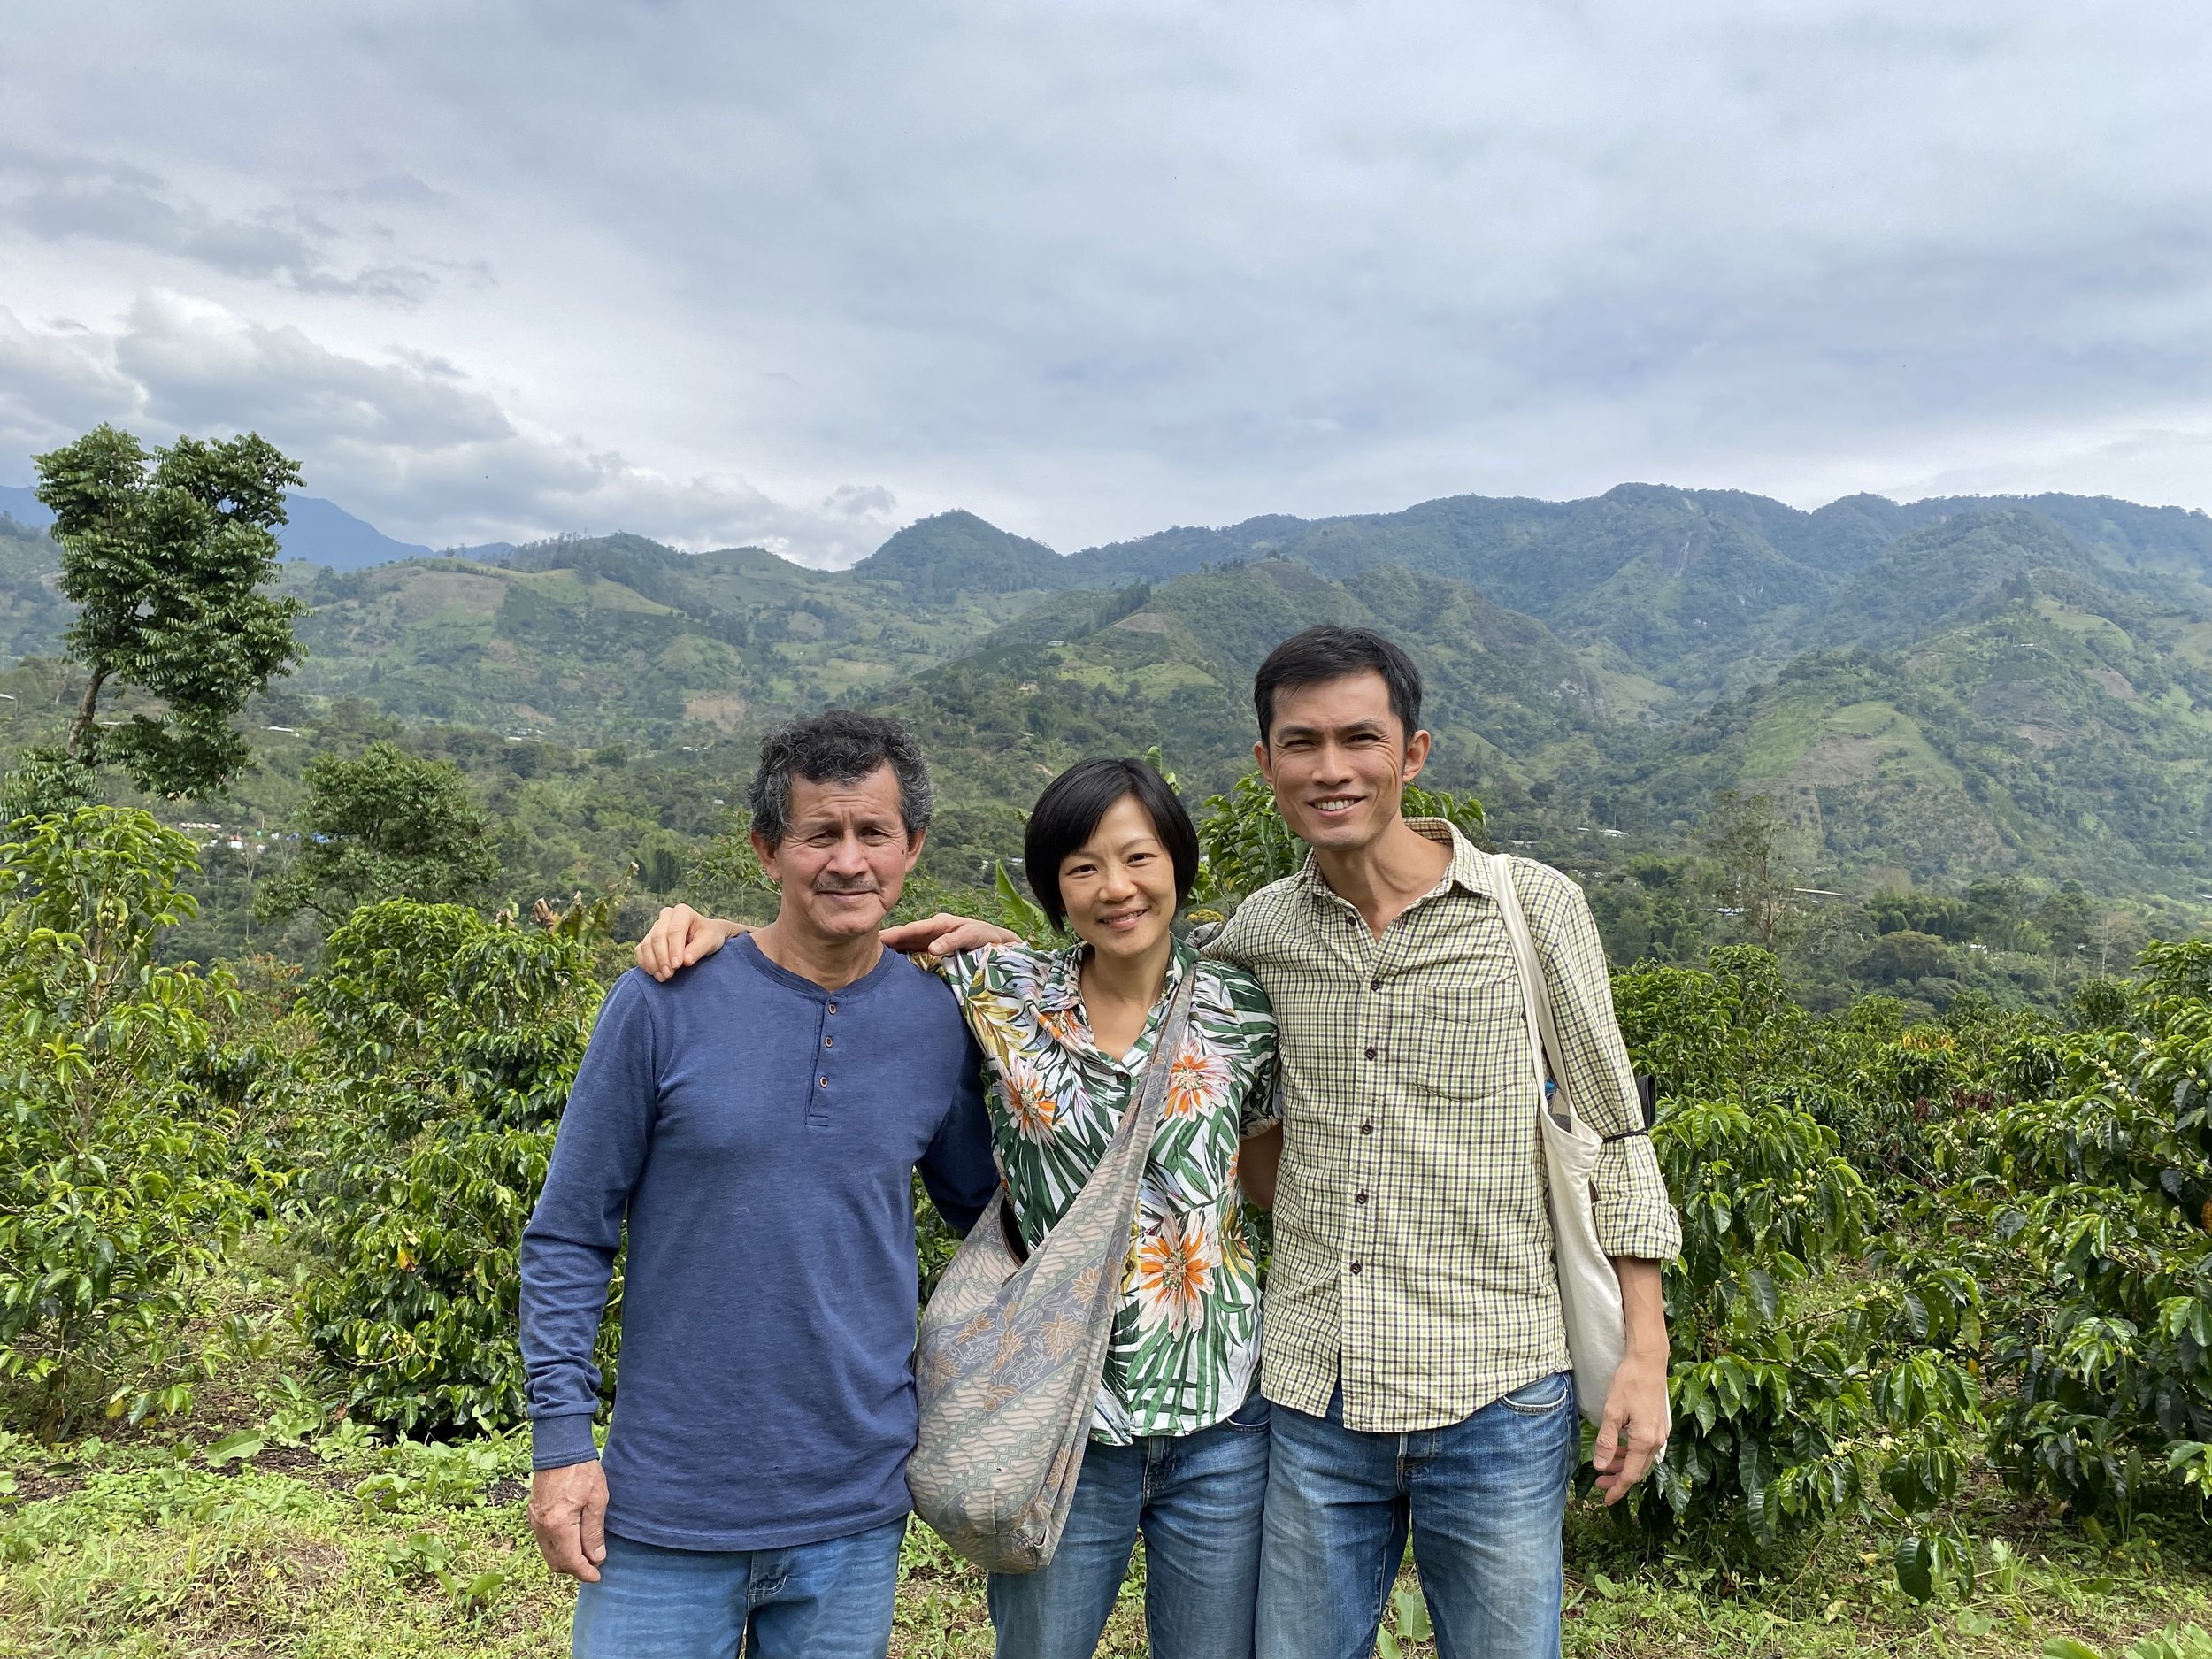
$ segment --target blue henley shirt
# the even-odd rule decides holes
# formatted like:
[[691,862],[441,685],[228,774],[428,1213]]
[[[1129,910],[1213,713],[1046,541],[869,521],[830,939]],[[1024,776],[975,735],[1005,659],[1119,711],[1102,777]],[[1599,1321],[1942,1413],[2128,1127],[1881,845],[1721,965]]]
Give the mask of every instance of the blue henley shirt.
[[609,1532],[643,1543],[703,1551],[786,1548],[856,1533],[908,1512],[903,1474],[918,1431],[911,1363],[918,1288],[910,1194],[916,1169],[942,1215],[962,1233],[979,1217],[999,1182],[978,1079],[979,1054],[946,985],[892,951],[859,981],[832,992],[772,962],[746,937],[663,985],[633,969],[607,998],[569,1098],[541,1196],[522,1239],[521,1333],[538,1469],[589,1460],[598,1378],[592,1354],[616,1256],[627,1230],[617,1403],[604,1451]]

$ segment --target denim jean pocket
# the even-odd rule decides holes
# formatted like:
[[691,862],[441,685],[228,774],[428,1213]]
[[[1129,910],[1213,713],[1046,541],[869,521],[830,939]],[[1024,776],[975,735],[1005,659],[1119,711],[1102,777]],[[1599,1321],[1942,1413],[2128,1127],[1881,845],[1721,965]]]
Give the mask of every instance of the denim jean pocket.
[[1563,1372],[1532,1381],[1502,1396],[1502,1402],[1509,1411],[1533,1417],[1549,1415],[1567,1404],[1573,1395],[1570,1374]]
[[1234,1413],[1224,1420],[1224,1425],[1233,1430],[1246,1432],[1263,1432],[1269,1429],[1271,1422],[1271,1404],[1258,1388],[1255,1387],[1246,1400]]

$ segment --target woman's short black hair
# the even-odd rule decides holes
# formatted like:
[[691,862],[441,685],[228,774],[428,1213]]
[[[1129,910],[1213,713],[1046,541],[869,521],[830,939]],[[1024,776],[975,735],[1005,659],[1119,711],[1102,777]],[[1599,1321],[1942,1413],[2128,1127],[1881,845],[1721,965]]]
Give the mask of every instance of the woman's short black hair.
[[1187,810],[1157,770],[1141,759],[1101,757],[1080,761],[1056,777],[1041,795],[1029,818],[1025,841],[1025,867],[1028,881],[1044,911],[1056,926],[1066,927],[1058,873],[1063,861],[1087,842],[1108,811],[1124,797],[1133,795],[1146,810],[1173,864],[1179,907],[1188,899],[1198,873],[1200,857],[1196,832]]

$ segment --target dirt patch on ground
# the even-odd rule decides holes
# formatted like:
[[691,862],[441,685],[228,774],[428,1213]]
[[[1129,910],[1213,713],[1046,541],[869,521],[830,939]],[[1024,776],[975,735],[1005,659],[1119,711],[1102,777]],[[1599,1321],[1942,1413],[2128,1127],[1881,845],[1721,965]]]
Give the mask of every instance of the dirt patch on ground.
[[1170,623],[1166,617],[1156,612],[1138,611],[1114,623],[1112,627],[1124,631],[1164,634],[1170,630]]
[[1975,713],[1993,720],[2052,725],[2064,718],[2063,710],[2055,704],[2044,683],[2037,680],[2017,679],[1987,681],[1974,689],[1970,704]]
[[2116,671],[2109,669],[2095,669],[2088,671],[2087,677],[2114,697],[2122,700],[2133,700],[2139,694],[2125,676]]
[[1875,777],[1886,750],[1895,746],[1878,739],[1850,734],[1832,734],[1815,743],[1801,756],[1789,774],[1790,783],[1803,787],[1863,781]]
[[342,1471],[324,1462],[311,1447],[303,1446],[266,1447],[249,1462],[244,1460],[225,1466],[232,1471],[248,1466],[259,1472],[280,1475],[335,1493],[350,1494],[364,1478],[358,1471]]
[[[359,1467],[344,1468],[325,1462],[311,1445],[265,1447],[250,1458],[227,1459],[217,1465],[197,1465],[203,1472],[220,1478],[234,1478],[247,1471],[288,1478],[336,1495],[351,1497],[369,1476]],[[67,1498],[85,1486],[88,1472],[74,1463],[58,1463],[45,1470],[19,1469],[14,1472],[14,1500],[19,1504]],[[483,1489],[483,1502],[489,1507],[507,1507],[526,1503],[530,1491],[526,1479],[503,1476],[489,1482]]]
[[2065,745],[2071,740],[2071,733],[2053,726],[2031,722],[2016,725],[2012,728],[2016,734],[2026,740],[2040,752]]
[[14,1498],[19,1503],[39,1502],[67,1496],[82,1486],[82,1477],[73,1470],[65,1468],[54,1471],[18,1471],[14,1475]]
[[748,702],[741,696],[726,694],[695,695],[685,699],[684,709],[687,718],[711,725],[726,733],[734,732],[749,709]]

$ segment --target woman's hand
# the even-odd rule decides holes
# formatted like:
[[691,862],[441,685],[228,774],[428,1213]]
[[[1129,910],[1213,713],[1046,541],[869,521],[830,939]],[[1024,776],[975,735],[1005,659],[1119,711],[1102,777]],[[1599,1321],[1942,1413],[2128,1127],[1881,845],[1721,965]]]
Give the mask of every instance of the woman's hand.
[[693,964],[717,952],[730,937],[752,930],[749,925],[703,917],[687,903],[663,909],[647,934],[635,948],[636,965],[658,981],[666,982],[678,970]]
[[879,937],[886,948],[906,954],[923,954],[941,957],[988,945],[1020,943],[1020,936],[1009,929],[955,914],[941,912],[925,919],[883,928]]

